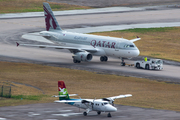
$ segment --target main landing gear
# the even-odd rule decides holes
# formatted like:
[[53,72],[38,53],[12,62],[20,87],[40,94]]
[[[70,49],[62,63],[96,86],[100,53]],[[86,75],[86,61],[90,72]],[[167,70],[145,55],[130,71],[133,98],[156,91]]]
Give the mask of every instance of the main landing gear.
[[99,111],[96,113],[99,115],[102,113]]
[[106,56],[101,56],[100,59],[101,62],[106,61],[104,62],[108,61],[108,57]]
[[86,116],[87,116],[87,112],[84,112],[83,115]]
[[125,66],[125,63],[123,58],[121,58],[122,62],[121,61],[121,66]]
[[73,57],[73,62],[76,63],[81,63],[81,61],[79,61],[74,58]]

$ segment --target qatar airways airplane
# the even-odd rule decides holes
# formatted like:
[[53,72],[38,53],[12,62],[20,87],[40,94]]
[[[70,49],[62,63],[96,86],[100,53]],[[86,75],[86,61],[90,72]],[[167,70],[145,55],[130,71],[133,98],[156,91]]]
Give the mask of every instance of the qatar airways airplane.
[[48,40],[54,43],[56,45],[39,45],[25,44],[21,44],[17,43],[17,46],[21,45],[24,46],[30,46],[44,48],[48,48],[63,49],[67,49],[73,54],[72,58],[74,63],[79,63],[82,61],[91,61],[94,55],[95,56],[101,56],[100,59],[101,62],[106,61],[108,60],[108,56],[114,57],[118,58],[122,60],[121,65],[123,66],[125,65],[124,58],[128,58],[137,57],[140,53],[138,48],[135,46],[134,42],[141,39],[141,38],[138,37],[134,39],[130,40],[129,40],[122,38],[110,37],[94,35],[85,34],[69,32],[62,30],[57,21],[53,13],[49,4],[47,3],[43,3],[46,27],[46,31],[41,31],[39,34]]

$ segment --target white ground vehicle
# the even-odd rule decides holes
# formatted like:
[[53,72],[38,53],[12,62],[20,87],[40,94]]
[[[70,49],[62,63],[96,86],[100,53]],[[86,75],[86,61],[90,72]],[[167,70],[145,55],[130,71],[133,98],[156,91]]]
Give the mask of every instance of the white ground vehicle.
[[143,68],[149,70],[150,69],[154,69],[155,71],[155,69],[159,70],[163,69],[163,61],[160,59],[147,59],[147,61],[142,60],[144,61],[136,61],[135,63],[135,67],[138,68]]

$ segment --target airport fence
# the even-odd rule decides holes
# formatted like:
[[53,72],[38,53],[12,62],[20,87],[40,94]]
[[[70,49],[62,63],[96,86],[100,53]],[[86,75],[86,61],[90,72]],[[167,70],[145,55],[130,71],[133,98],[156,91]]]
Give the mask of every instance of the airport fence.
[[11,97],[11,86],[4,86],[4,85],[0,87],[0,97],[12,98]]

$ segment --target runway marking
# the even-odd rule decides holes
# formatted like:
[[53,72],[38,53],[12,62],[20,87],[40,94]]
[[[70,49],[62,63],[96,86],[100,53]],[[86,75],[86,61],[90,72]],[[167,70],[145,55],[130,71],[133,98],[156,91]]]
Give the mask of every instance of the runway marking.
[[27,116],[31,117],[35,116],[40,115],[40,114],[32,112],[27,112],[30,114]]
[[61,110],[58,112],[69,112],[73,110],[71,110]]
[[6,120],[6,118],[0,118],[0,120]]
[[59,116],[68,117],[69,116],[83,114],[81,113],[69,113],[65,114],[51,114],[55,116]]
[[57,119],[42,119],[45,120],[59,120]]

